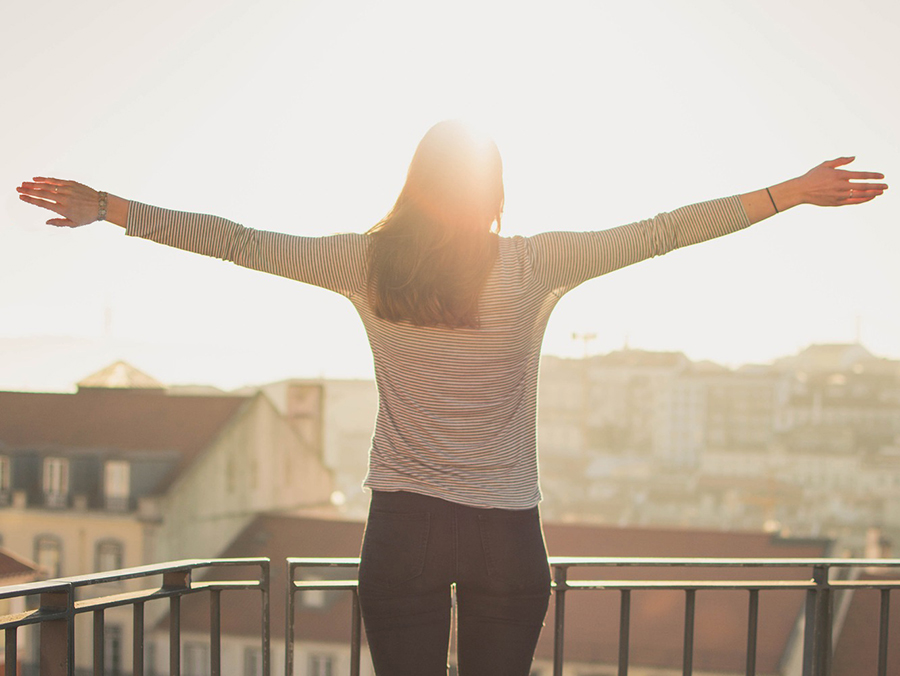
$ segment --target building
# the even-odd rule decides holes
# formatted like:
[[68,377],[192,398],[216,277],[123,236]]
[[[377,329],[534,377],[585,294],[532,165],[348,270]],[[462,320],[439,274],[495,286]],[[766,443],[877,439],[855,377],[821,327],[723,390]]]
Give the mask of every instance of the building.
[[897,539],[900,527],[900,362],[875,357],[859,344],[814,346],[768,365],[730,369],[706,362],[692,362],[680,354],[627,350],[580,359],[543,358],[538,431],[542,474],[549,517],[623,524],[693,525],[714,528],[784,529],[794,534],[827,535],[859,549],[866,529],[875,525]]
[[[208,558],[221,550],[261,512],[331,508],[332,474],[321,464],[320,455],[262,392],[247,396],[213,395],[179,396],[127,365],[117,364],[81,382],[76,394],[0,392],[0,534],[6,547],[20,556],[32,557],[49,577],[69,576],[192,557]],[[128,609],[109,613],[106,625],[107,665],[130,664],[131,624]],[[80,637],[79,655],[90,656],[90,633]]]
[[[293,421],[309,419],[309,411],[316,409],[319,423],[322,462],[333,472],[337,506],[344,515],[363,518],[368,510],[369,495],[362,486],[368,465],[368,454],[374,429],[378,400],[374,380],[292,379],[265,385],[260,388],[282,413]],[[309,392],[318,392],[318,399],[312,404]]]
[[[24,584],[42,579],[45,574],[35,563],[19,556],[0,546],[0,587]],[[9,599],[0,599],[0,617],[24,612],[26,609],[24,597]],[[30,654],[31,647],[28,643],[28,638],[23,635],[23,640],[17,642],[16,649],[16,661],[17,665]],[[13,671],[9,669],[6,660],[9,656],[6,649],[0,656],[0,676]]]

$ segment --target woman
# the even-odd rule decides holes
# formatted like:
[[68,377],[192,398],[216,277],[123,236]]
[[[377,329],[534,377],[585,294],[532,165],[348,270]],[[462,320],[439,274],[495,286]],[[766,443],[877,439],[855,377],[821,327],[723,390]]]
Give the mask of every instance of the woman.
[[854,158],[827,161],[800,177],[747,194],[689,206],[651,219],[600,232],[550,232],[532,237],[498,237],[504,197],[500,156],[496,146],[453,121],[436,124],[423,138],[414,155],[403,190],[391,212],[367,233],[308,238],[252,230],[214,216],[174,212],[129,201],[68,181],[40,177],[19,187],[20,199],[59,214],[47,224],[72,228],[105,218],[137,236],[329,289],[350,298],[364,323],[374,357],[379,406],[366,483],[372,494],[359,574],[360,601],[376,673],[382,676],[446,674],[450,619],[450,585],[456,584],[458,607],[458,657],[461,676],[528,675],[550,594],[550,577],[540,523],[535,423],[539,352],[546,323],[558,299],[583,281],[667,251],[739,230],[802,203],[829,206],[860,204],[881,195],[887,185],[855,181],[883,178],[882,174],[839,170]]

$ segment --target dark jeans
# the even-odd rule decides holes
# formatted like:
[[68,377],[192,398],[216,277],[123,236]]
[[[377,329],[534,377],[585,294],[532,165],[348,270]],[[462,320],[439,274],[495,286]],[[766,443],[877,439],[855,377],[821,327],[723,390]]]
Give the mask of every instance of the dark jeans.
[[538,509],[510,510],[473,508],[413,493],[373,491],[363,545],[359,574],[359,599],[373,661],[377,676],[446,676],[451,612],[450,585],[456,583],[457,611],[457,647],[459,676],[528,676],[550,596],[550,574]]

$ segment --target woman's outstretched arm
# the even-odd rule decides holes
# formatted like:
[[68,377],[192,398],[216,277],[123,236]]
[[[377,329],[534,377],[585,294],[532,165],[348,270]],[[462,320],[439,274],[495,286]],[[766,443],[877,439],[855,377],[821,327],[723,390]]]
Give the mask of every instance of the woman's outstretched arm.
[[810,204],[818,206],[839,206],[859,204],[869,201],[882,194],[889,187],[883,183],[863,183],[858,181],[879,180],[885,179],[882,173],[845,171],[837,168],[853,162],[854,157],[844,157],[824,162],[802,175],[779,184],[741,195],[740,199],[751,225],[800,204]]
[[365,279],[366,235],[350,234],[319,237],[307,237],[253,229],[217,216],[164,209],[100,193],[78,182],[39,177],[18,187],[21,200],[54,212],[60,217],[48,220],[47,224],[59,227],[78,227],[99,220],[106,220],[125,228],[128,234],[186,251],[230,261],[240,266],[322,287],[349,297],[362,288]]
[[609,229],[584,232],[549,232],[529,238],[534,274],[539,283],[559,296],[587,280],[673,250],[732,233],[800,204],[827,206],[854,205],[869,201],[882,194],[888,185],[882,183],[862,182],[872,179],[884,179],[881,173],[845,171],[837,168],[851,162],[854,158],[840,158],[822,163],[799,177],[749,193],[686,206],[645,220]]

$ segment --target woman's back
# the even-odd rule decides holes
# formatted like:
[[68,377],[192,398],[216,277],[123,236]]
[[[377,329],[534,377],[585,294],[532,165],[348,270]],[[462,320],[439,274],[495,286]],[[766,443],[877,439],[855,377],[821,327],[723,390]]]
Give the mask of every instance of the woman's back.
[[536,505],[540,498],[537,482],[535,427],[537,381],[540,346],[546,323],[556,299],[536,282],[528,253],[528,241],[523,238],[501,238],[497,258],[478,299],[478,328],[419,326],[406,322],[395,323],[376,317],[366,293],[351,297],[365,325],[373,354],[379,395],[379,407],[366,486],[374,489],[409,490],[472,506],[522,509]]

